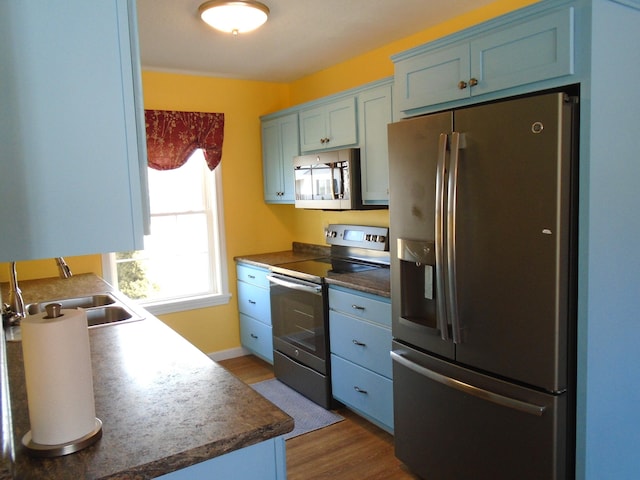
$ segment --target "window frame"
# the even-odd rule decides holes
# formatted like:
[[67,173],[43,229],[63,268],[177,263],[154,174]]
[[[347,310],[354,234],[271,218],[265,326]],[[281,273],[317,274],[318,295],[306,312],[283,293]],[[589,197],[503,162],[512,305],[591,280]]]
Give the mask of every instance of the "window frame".
[[[228,267],[224,225],[224,215],[222,185],[222,164],[219,164],[213,172],[212,187],[207,189],[206,201],[211,212],[207,225],[211,241],[209,247],[210,258],[213,263],[212,269],[217,277],[220,293],[199,294],[175,299],[155,300],[132,300],[154,315],[174,313],[220,305],[228,304],[231,297],[228,284]],[[117,289],[117,276],[115,252],[102,254],[102,262],[103,278]]]

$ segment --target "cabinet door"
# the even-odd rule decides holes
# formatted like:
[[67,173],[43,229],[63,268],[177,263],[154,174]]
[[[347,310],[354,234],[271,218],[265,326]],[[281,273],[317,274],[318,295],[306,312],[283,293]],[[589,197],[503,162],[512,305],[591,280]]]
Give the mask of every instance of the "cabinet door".
[[301,151],[304,152],[318,150],[325,148],[326,129],[325,114],[325,109],[323,106],[302,111],[299,118],[300,126],[300,131]]
[[273,364],[273,350],[272,329],[273,328],[247,315],[240,313],[240,337],[242,346],[248,349],[261,358],[269,363]]
[[389,195],[388,172],[388,158],[387,125],[392,122],[392,85],[385,85],[361,93],[358,97],[358,113],[359,119],[358,126],[361,154],[361,180],[362,198],[364,204],[388,204]]
[[271,325],[271,319],[269,290],[242,282],[238,282],[238,305],[239,311],[259,320],[267,325]]
[[471,42],[471,76],[479,82],[472,89],[472,94],[477,95],[557,77],[572,74],[574,69],[573,54],[573,8],[567,8],[487,35]]
[[351,407],[389,432],[393,431],[393,382],[389,379],[352,363],[336,355],[331,354],[332,368],[332,381],[333,397]]
[[470,97],[470,89],[466,86],[462,88],[460,82],[468,82],[470,75],[469,43],[465,42],[461,44],[446,47],[433,51],[426,52],[396,63],[395,72],[395,92],[400,110],[404,111],[429,105]]
[[328,104],[326,108],[328,142],[324,146],[332,149],[349,145],[353,145],[357,143],[357,131],[355,97],[351,97],[346,99]]
[[294,184],[292,158],[300,154],[299,143],[298,117],[296,113],[280,118],[273,119],[263,122],[262,129],[263,164],[264,186],[264,200],[269,203],[294,203]]
[[357,144],[357,131],[355,97],[348,98],[327,103],[314,107],[306,109],[300,112],[300,150],[304,152],[332,149]]
[[0,2],[0,29],[3,39],[0,43],[0,62],[3,66],[0,95],[3,111],[0,123],[0,143],[2,150],[0,165],[0,214],[6,227],[0,240],[0,260],[18,260],[138,249],[143,247],[143,210],[140,162],[145,162],[144,142],[138,143],[138,138],[145,135],[140,106],[135,5],[133,1],[88,2],[81,0],[70,0],[61,3],[23,2]]
[[331,352],[372,371],[388,378],[392,378],[392,364],[390,355],[392,338],[390,329],[333,311],[330,314],[330,338]]
[[156,478],[160,480],[225,479],[244,480],[286,480],[286,458],[285,443],[283,437],[277,437],[241,449],[235,450],[223,455],[193,465],[185,468]]

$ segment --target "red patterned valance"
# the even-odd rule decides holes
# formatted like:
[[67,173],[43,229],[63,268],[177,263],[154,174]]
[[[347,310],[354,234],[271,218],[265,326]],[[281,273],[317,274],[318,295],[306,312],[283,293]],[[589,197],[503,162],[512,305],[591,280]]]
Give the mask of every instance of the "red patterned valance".
[[166,170],[178,168],[184,164],[197,148],[202,149],[208,166],[212,170],[221,162],[224,128],[224,114],[220,113],[187,112],[159,110],[145,110],[145,119],[147,143],[148,161],[149,166],[158,170]]

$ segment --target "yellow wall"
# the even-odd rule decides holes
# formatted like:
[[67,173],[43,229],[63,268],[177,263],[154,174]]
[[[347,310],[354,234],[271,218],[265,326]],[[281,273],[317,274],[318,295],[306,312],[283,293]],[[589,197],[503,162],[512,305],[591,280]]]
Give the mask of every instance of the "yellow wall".
[[[322,228],[330,223],[349,223],[388,226],[388,211],[346,212],[330,212],[298,210],[289,205],[268,205],[263,202],[259,116],[393,75],[392,55],[494,17],[536,2],[538,0],[498,0],[492,4],[327,69],[288,84],[246,81],[143,71],[144,108],[218,112],[225,112],[225,133],[222,164],[225,228],[231,302],[227,305],[160,316],[164,321],[206,353],[239,347],[238,314],[236,304],[236,277],[233,257],[240,255],[289,249],[293,240],[310,243],[323,244]],[[58,275],[54,260],[18,262],[18,279],[42,278]],[[67,261],[74,273],[102,272],[100,255],[81,257],[67,257]],[[8,264],[0,264],[0,281],[8,281]]]
[[264,203],[263,198],[260,129],[259,117],[269,112],[281,109],[289,104],[287,85],[274,83],[245,81],[150,72],[143,72],[143,87],[145,108],[193,111],[224,112],[225,116],[225,132],[221,167],[224,199],[224,226],[226,235],[227,259],[229,270],[229,286],[232,297],[228,305],[207,308],[160,316],[160,318],[206,353],[234,348],[240,344],[236,293],[235,256],[251,253],[284,250],[291,248],[291,208],[287,206],[271,206]]
[[357,57],[331,67],[298,80],[290,84],[292,105],[299,104],[393,75],[393,64],[390,57],[396,54],[480,23],[539,1],[540,0],[498,0],[490,4],[408,37],[401,39]]

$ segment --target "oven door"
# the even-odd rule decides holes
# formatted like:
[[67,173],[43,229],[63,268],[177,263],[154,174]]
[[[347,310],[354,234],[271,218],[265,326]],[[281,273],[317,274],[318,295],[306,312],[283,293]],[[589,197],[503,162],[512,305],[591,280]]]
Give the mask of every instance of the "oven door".
[[317,284],[272,273],[266,277],[270,280],[270,291],[273,339],[274,349],[301,363],[323,374],[327,374],[326,361],[326,351],[327,327],[325,303],[323,292],[323,286]]

